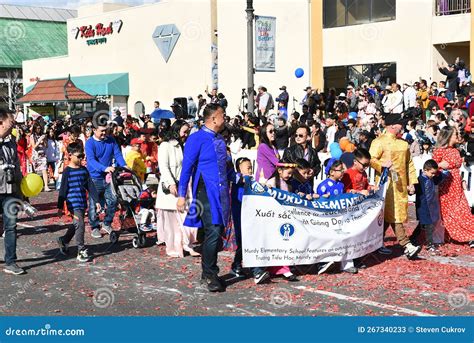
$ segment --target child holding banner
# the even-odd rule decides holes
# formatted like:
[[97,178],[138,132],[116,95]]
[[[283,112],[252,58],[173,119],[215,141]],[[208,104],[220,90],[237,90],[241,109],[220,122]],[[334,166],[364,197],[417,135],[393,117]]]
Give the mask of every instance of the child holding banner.
[[330,158],[327,162],[325,169],[325,174],[329,177],[319,184],[317,188],[317,194],[322,197],[328,198],[332,196],[336,196],[344,193],[344,185],[341,181],[345,171],[344,164],[340,161],[334,158]]
[[[245,276],[242,266],[242,246],[241,223],[241,218],[242,202],[244,191],[244,178],[250,180],[253,174],[251,161],[248,158],[242,157],[237,159],[235,164],[236,176],[235,180],[233,180],[231,188],[231,207],[235,233],[237,248],[231,268],[231,273],[237,277],[241,277]],[[263,283],[270,278],[270,273],[259,267],[251,268],[251,270],[256,284],[260,284]]]
[[[359,148],[353,152],[354,156],[354,165],[349,169],[345,173],[342,178],[345,193],[361,194],[366,196],[369,195],[370,191],[378,189],[377,187],[373,187],[369,185],[368,178],[365,169],[369,167],[371,158],[369,151],[363,148]],[[343,271],[349,272],[353,272],[359,268],[364,268],[365,265],[356,259],[354,260],[358,267],[343,269]]]
[[[290,182],[293,175],[295,169],[297,165],[292,163],[281,162],[277,164],[277,169],[270,179],[266,183],[267,187],[274,188],[289,192],[292,192],[292,188]],[[282,275],[284,279],[290,282],[299,281],[297,277],[293,274],[288,266],[279,266],[277,267],[270,267],[269,270],[272,275]]]
[[[325,172],[328,178],[318,185],[317,190],[318,195],[327,198],[340,195],[344,193],[344,185],[342,181],[341,181],[344,175],[345,170],[344,163],[334,158],[330,158],[332,159],[328,160],[325,168]],[[359,271],[354,266],[353,260],[350,261],[341,261],[341,269],[345,272],[356,274]],[[318,274],[321,274],[325,272],[329,272],[334,266],[334,262],[328,262],[319,269]]]
[[305,198],[310,201],[320,196],[313,191],[313,182],[314,173],[309,162],[304,159],[297,159],[296,162],[297,167],[293,176],[290,181],[292,191],[300,196]]
[[369,184],[367,175],[365,169],[369,167],[371,158],[369,151],[362,148],[360,148],[354,151],[354,165],[349,169],[345,173],[342,178],[342,181],[344,185],[344,191],[347,193],[356,193],[361,194],[367,196],[372,189],[372,188]]

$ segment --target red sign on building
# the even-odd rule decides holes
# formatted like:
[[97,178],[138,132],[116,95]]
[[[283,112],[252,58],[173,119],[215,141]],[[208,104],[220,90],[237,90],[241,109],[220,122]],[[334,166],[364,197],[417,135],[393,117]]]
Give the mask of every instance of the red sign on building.
[[86,39],[90,39],[98,37],[104,37],[116,33],[120,33],[123,24],[122,20],[117,20],[113,22],[110,22],[107,26],[102,23],[98,23],[94,26],[88,25],[83,26],[74,28],[72,31],[75,37],[75,39],[82,38]]

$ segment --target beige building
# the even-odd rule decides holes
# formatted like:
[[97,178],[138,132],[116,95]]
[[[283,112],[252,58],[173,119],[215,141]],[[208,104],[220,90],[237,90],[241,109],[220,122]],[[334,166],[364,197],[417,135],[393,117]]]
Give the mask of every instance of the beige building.
[[360,0],[356,1],[342,0],[323,0],[323,61],[326,87],[344,88],[348,81],[352,80],[359,84],[368,81],[380,80],[383,84],[394,80],[400,83],[417,81],[420,77],[430,82],[446,79],[437,69],[437,62],[454,63],[456,57],[463,59],[469,67],[474,56],[470,51],[473,47],[470,44],[474,23],[470,11],[470,0]]
[[[78,17],[67,21],[68,33],[68,56],[27,61],[22,64],[26,89],[38,79],[64,78],[70,75],[77,86],[94,95],[110,106],[124,107],[128,113],[133,113],[136,102],[144,103],[146,113],[152,112],[154,100],[160,100],[163,108],[169,108],[175,97],[195,97],[216,85],[228,98],[230,115],[237,114],[241,100],[242,88],[246,88],[246,0],[166,0],[159,3],[135,7],[113,4],[100,4],[79,8]],[[474,56],[470,42],[474,27],[469,0],[254,0],[255,14],[276,17],[275,72],[259,72],[255,74],[255,86],[265,85],[276,98],[282,85],[287,86],[290,96],[289,110],[292,110],[292,97],[301,100],[304,88],[309,85],[319,89],[333,87],[344,89],[347,82],[412,82],[421,77],[431,81],[445,79],[436,69],[436,62],[453,62],[458,55],[469,65]],[[303,77],[297,79],[293,73],[297,67],[306,71]]]

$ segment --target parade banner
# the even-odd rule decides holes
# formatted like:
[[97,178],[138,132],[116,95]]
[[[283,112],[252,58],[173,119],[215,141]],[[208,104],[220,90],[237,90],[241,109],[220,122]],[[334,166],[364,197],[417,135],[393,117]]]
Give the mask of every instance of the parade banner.
[[363,256],[376,250],[383,245],[383,237],[385,182],[381,183],[378,191],[367,196],[356,194],[344,194],[329,199],[321,198],[308,201],[295,194],[273,188],[268,188],[256,182],[249,182],[246,186],[242,206],[242,241],[243,261],[244,267],[265,267],[272,266],[313,264],[319,262],[340,261],[349,260]]
[[255,16],[255,68],[257,72],[261,71],[266,72],[275,72],[275,46],[276,24],[276,17],[259,16]]

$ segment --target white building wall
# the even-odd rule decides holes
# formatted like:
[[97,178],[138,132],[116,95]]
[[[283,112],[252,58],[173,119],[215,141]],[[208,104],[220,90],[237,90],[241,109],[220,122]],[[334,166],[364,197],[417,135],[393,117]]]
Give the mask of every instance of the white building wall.
[[[25,61],[23,65],[25,88],[34,83],[29,80],[36,77],[44,79],[72,76],[118,73],[128,72],[130,95],[128,102],[129,113],[133,112],[133,106],[136,101],[143,101],[148,113],[153,109],[153,100],[159,100],[164,108],[169,108],[174,97],[195,95],[211,83],[211,9],[210,0],[186,1],[167,0],[156,4],[133,7],[86,17],[68,20],[68,37],[69,55],[65,57]],[[83,25],[94,25],[101,22],[105,25],[119,19],[124,22],[121,31],[108,36],[106,44],[88,46],[85,39],[75,39],[72,30]],[[157,25],[175,24],[182,33],[167,64],[151,37]]]
[[[397,0],[396,5],[396,20],[392,21],[323,29],[323,63],[324,67],[385,62],[397,62],[397,83],[414,82],[420,77],[431,81],[438,81],[445,78],[437,71],[436,62],[444,60],[432,45],[441,45],[449,47],[450,43],[470,41],[471,14],[466,14],[439,16],[434,15],[434,0]],[[464,55],[466,49],[461,49]]]
[[[309,85],[310,75],[309,6],[309,0],[254,0],[255,15],[276,17],[276,72],[259,72],[255,74],[255,87],[262,85],[268,88],[269,92],[275,97],[280,93],[279,88],[283,85],[287,86],[290,97],[289,111],[293,108],[291,100],[293,96],[300,100],[304,95],[303,89]],[[228,113],[232,116],[237,113],[241,97],[242,88],[247,88],[247,50],[246,11],[246,0],[218,0],[218,33],[219,55],[219,91],[225,94],[229,102]],[[299,67],[304,68],[305,74],[300,80],[295,77],[294,71]]]

